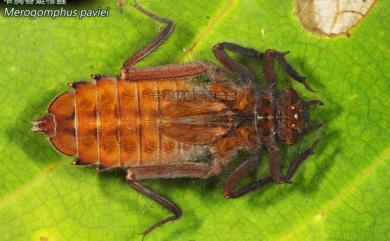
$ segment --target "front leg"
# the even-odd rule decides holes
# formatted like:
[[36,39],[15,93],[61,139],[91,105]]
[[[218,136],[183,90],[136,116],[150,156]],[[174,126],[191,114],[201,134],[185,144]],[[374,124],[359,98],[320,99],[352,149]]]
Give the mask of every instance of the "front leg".
[[215,45],[212,50],[217,60],[231,71],[237,74],[242,78],[249,81],[250,83],[255,82],[255,74],[245,66],[239,63],[232,58],[227,54],[226,49],[235,52],[244,56],[262,59],[263,54],[254,49],[250,48],[243,47],[233,43],[223,42]]
[[270,49],[266,50],[266,51],[264,55],[263,68],[264,75],[266,79],[267,83],[267,89],[272,90],[276,84],[276,79],[275,74],[273,68],[273,60],[276,59],[279,63],[284,71],[291,77],[297,81],[303,84],[308,91],[314,92],[314,91],[308,84],[305,77],[299,75],[297,71],[288,63],[284,57],[288,52],[282,53],[275,50]]

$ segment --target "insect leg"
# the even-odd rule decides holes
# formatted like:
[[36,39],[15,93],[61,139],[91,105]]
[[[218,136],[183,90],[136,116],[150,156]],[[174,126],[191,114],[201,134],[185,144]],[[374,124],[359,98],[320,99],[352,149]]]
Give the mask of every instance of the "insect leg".
[[180,208],[167,198],[159,194],[151,189],[147,188],[138,182],[132,180],[128,180],[128,183],[130,187],[143,194],[161,205],[167,209],[172,212],[173,216],[168,217],[161,220],[157,222],[151,226],[143,232],[143,238],[152,231],[156,228],[170,221],[173,221],[181,217],[182,213]]
[[290,180],[293,176],[298,168],[302,163],[303,161],[313,154],[313,151],[316,145],[318,144],[319,140],[315,140],[317,141],[314,141],[310,148],[307,149],[298,155],[292,163],[288,169],[287,174],[284,178],[286,181],[290,181]]
[[128,179],[137,180],[151,179],[162,178],[176,178],[183,177],[202,178],[206,178],[212,175],[218,174],[220,170],[219,169],[209,165],[200,163],[181,163],[179,164],[172,164],[138,167],[132,167],[128,169],[128,173],[127,175]]
[[166,18],[160,17],[148,11],[135,2],[133,6],[138,10],[144,14],[157,21],[161,23],[165,23],[167,25],[164,29],[154,41],[146,46],[146,47],[139,52],[132,56],[124,62],[123,67],[124,68],[130,68],[136,63],[149,54],[165,41],[170,35],[173,31],[175,27],[175,25],[170,19]]
[[168,222],[173,221],[179,218],[182,214],[180,208],[167,198],[150,189],[145,187],[137,181],[140,181],[138,180],[157,178],[191,177],[206,178],[212,175],[218,174],[219,170],[214,171],[213,167],[211,167],[205,164],[187,163],[180,164],[162,165],[142,167],[135,167],[129,168],[126,178],[128,181],[129,186],[148,197],[155,201],[173,213],[173,216],[163,219],[157,222],[151,226],[143,232],[144,237],[156,228]]
[[207,71],[209,67],[207,63],[201,62],[195,62],[197,63],[180,64],[176,64],[161,66],[150,68],[126,68],[122,69],[121,74],[121,79],[126,80],[132,81],[141,80],[146,80],[163,79],[174,78],[187,77],[197,75]]
[[270,163],[271,175],[270,177],[262,178],[254,182],[248,184],[241,188],[237,191],[233,191],[234,188],[238,181],[254,169],[254,165],[258,163],[250,159],[245,162],[232,173],[225,185],[224,190],[225,196],[229,198],[236,198],[241,196],[256,189],[272,183],[282,183],[290,181],[291,178],[300,164],[311,154],[315,144],[307,150],[299,155],[294,161],[289,168],[286,176],[282,176],[281,172],[280,161],[281,159],[280,150],[277,146],[271,147],[270,154]]
[[227,54],[226,49],[248,57],[262,58],[263,54],[254,49],[248,48],[243,47],[232,43],[223,42],[215,45],[212,49],[213,52],[218,61],[230,70],[235,73],[236,73],[244,79],[250,81],[250,82],[255,80],[255,74],[251,71],[245,66],[237,62]]
[[[303,84],[308,91],[314,92],[314,91],[308,84],[305,77],[299,75],[297,71],[288,63],[284,57],[284,55],[288,53],[289,52],[283,53],[279,52],[275,50],[269,49],[265,52],[264,56],[264,60],[263,65],[264,71],[269,73],[271,70],[273,64],[272,63],[273,59],[276,59],[279,63],[285,72],[297,81]],[[274,74],[272,74],[273,76],[268,81],[267,74],[265,74],[265,76],[269,84],[275,84],[276,80]]]
[[249,158],[244,162],[236,169],[233,172],[229,177],[225,183],[224,188],[224,196],[228,198],[236,198],[241,196],[254,189],[250,190],[246,190],[243,193],[243,189],[235,190],[239,181],[244,177],[254,170],[258,165],[259,164],[258,160],[258,156],[257,155]]
[[289,182],[302,162],[313,153],[313,150],[319,141],[317,139],[310,148],[299,154],[290,166],[287,172],[287,176],[282,176],[280,170],[280,152],[279,148],[273,148],[271,151],[270,162],[271,168],[271,176],[269,177],[263,178],[249,184],[248,184],[236,191],[234,189],[240,179],[255,169],[258,164],[257,158],[252,157],[247,160],[236,169],[230,176],[225,184],[224,189],[224,193],[225,197],[230,198],[236,198],[242,196],[247,193],[271,183],[274,182],[278,183]]
[[263,59],[263,53],[260,52],[255,49],[241,46],[237,44],[233,43],[225,42],[221,42],[223,43],[219,43],[213,46],[213,50],[214,54],[217,53],[221,52],[225,52],[226,53],[225,49],[235,52],[243,56],[248,57]]
[[231,196],[228,196],[228,198],[237,198],[242,196],[249,192],[253,191],[257,189],[265,186],[272,183],[273,182],[271,177],[265,177],[253,182],[246,185],[241,188],[237,191],[235,191],[235,195]]
[[269,155],[270,155],[269,159],[270,171],[272,179],[274,183],[283,183],[284,181],[283,174],[282,176],[281,169],[281,153],[280,148],[276,145],[274,144],[270,146]]
[[305,101],[305,105],[308,107],[315,106],[321,106],[325,104],[321,101],[316,99],[313,100]]

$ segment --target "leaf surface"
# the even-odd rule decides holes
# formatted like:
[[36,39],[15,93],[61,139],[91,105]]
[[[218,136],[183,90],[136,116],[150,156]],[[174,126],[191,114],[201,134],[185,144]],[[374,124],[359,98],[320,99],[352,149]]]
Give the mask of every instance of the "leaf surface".
[[[269,48],[290,52],[287,58],[308,80],[317,92],[309,95],[298,83],[291,84],[308,99],[317,98],[325,101],[325,107],[313,111],[313,119],[326,124],[322,135],[313,134],[285,154],[290,157],[319,136],[321,141],[315,152],[296,173],[293,185],[272,185],[235,200],[227,200],[222,196],[221,189],[226,175],[208,180],[177,180],[149,181],[145,183],[168,196],[182,207],[184,215],[180,220],[163,226],[148,236],[147,240],[390,240],[389,224],[390,176],[390,75],[389,29],[387,20],[390,13],[390,2],[379,0],[369,14],[351,32],[351,37],[323,38],[309,33],[300,25],[292,2],[283,0],[267,1],[263,0],[231,1],[203,1],[150,1],[140,2],[146,8],[162,16],[169,16],[177,25],[175,33],[159,50],[145,59],[139,66],[149,66],[200,59],[215,61],[210,50],[215,43],[226,41],[237,43],[264,51]],[[90,79],[89,74],[104,73],[117,75],[124,60],[154,38],[160,26],[128,6],[122,15],[112,2],[100,0],[76,8],[110,7],[110,18],[62,18],[52,19],[0,18],[1,39],[0,114],[0,240],[94,240],[138,240],[142,231],[169,213],[145,197],[128,188],[122,172],[96,174],[93,168],[80,168],[69,165],[72,160],[55,152],[44,138],[30,132],[31,120],[43,114],[52,97],[68,89],[65,83]],[[263,157],[261,170],[267,170],[266,161]]]

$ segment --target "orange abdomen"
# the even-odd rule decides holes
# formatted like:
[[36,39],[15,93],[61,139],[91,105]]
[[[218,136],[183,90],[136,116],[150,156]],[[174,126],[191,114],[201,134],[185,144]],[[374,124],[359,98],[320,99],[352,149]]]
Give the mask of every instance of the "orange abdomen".
[[[231,126],[226,121],[211,124],[202,122],[199,116],[205,116],[228,111],[227,105],[211,99],[209,101],[192,99],[187,101],[182,95],[188,94],[196,88],[185,79],[146,80],[130,81],[107,77],[103,77],[97,81],[85,82],[77,82],[73,84],[75,92],[68,92],[56,98],[49,108],[49,112],[54,114],[57,126],[56,136],[49,138],[54,146],[64,154],[78,156],[80,164],[96,164],[106,168],[150,165],[186,161],[190,155],[202,153],[202,144],[206,144],[227,132]],[[193,121],[188,121],[191,117]]]

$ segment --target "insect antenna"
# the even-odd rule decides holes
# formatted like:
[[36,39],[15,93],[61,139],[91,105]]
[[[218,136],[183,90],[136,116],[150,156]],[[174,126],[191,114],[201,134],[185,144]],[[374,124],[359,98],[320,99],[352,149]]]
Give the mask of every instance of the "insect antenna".
[[[309,108],[312,106],[322,106],[325,104],[321,101],[316,99],[315,100],[303,101],[303,105],[304,107],[302,111],[300,112],[303,112],[304,118],[307,122],[309,119]],[[323,126],[321,123],[317,123],[315,124],[306,124],[303,131],[306,133],[319,129]]]
[[315,123],[317,124],[311,124],[305,127],[304,132],[307,132],[305,133],[309,132],[319,129],[324,125],[320,123]]
[[314,100],[306,101],[305,103],[307,107],[314,106],[322,106],[325,104],[321,101],[316,99]]

